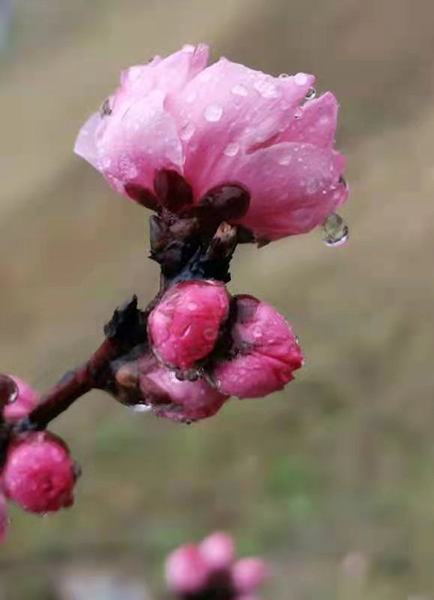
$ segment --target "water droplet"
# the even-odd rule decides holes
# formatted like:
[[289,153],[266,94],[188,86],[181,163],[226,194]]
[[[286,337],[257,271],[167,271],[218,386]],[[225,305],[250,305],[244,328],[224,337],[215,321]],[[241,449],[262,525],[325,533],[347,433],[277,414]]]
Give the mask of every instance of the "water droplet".
[[136,404],[131,407],[134,413],[143,413],[148,412],[153,409],[152,408],[151,406],[144,404]]
[[330,247],[338,247],[342,245],[347,241],[349,234],[349,229],[346,223],[342,217],[336,213],[330,213],[323,222],[323,238],[326,245]]
[[238,143],[229,143],[224,150],[224,154],[229,157],[232,157],[236,155],[239,151],[240,147]]
[[306,190],[308,194],[314,194],[318,189],[318,181],[314,179],[312,179],[307,183]]
[[237,84],[231,90],[233,94],[245,97],[246,96],[248,96],[248,90],[243,86],[239,84]]
[[199,378],[200,374],[198,370],[196,369],[191,369],[185,372],[185,379],[186,379],[191,382],[197,381]]
[[283,166],[286,166],[290,164],[292,160],[292,156],[291,154],[287,154],[279,157],[278,161],[278,165],[279,164]]
[[306,101],[307,100],[311,100],[315,98],[316,96],[316,90],[314,87],[310,87],[305,96]]
[[286,73],[283,73],[278,76],[279,79],[286,79],[290,78],[290,75]]
[[254,83],[254,87],[259,93],[263,98],[276,98],[280,95],[272,81],[263,80],[259,80]]
[[183,141],[187,141],[191,139],[195,132],[195,128],[193,124],[189,123],[182,129],[180,133],[180,137]]
[[207,121],[210,122],[218,122],[222,116],[223,112],[223,110],[221,106],[217,105],[213,104],[215,105],[209,105],[205,110],[204,116]]
[[294,119],[298,120],[299,119],[302,117],[302,111],[299,109],[297,109],[294,114]]
[[304,73],[297,73],[294,77],[294,81],[297,85],[302,86],[303,86],[307,83],[308,79],[308,76]]
[[0,405],[9,404],[15,402],[18,397],[19,391],[17,385],[13,379],[7,375],[0,375]]

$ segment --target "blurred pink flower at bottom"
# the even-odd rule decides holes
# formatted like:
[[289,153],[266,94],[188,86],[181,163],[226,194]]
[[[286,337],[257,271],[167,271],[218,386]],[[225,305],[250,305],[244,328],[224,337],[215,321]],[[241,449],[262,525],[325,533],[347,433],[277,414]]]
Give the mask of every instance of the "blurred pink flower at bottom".
[[185,545],[175,551],[167,558],[165,567],[166,581],[171,590],[177,593],[192,593],[200,591],[204,586],[209,574],[209,569],[198,547],[191,545]]
[[166,561],[166,580],[170,589],[183,600],[185,593],[190,598],[209,598],[223,598],[229,600],[260,600],[254,593],[256,589],[269,574],[265,562],[255,557],[245,558],[234,562],[234,543],[231,536],[223,532],[217,532],[207,537],[199,546],[190,544],[181,547],[170,554]]

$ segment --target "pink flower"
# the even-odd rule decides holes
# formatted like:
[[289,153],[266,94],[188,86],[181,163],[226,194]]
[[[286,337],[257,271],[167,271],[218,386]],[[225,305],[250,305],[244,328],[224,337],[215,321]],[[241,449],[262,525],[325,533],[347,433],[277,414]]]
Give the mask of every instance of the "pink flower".
[[228,314],[229,304],[228,294],[224,285],[215,281],[196,280],[177,284],[170,289],[151,313],[148,320],[148,331],[155,355],[165,364],[183,369],[188,369],[194,366],[197,361],[207,356],[213,349],[222,323]]
[[73,490],[76,479],[75,466],[64,443],[57,437],[47,432],[26,433],[21,439],[13,441],[9,447],[5,464],[2,475],[2,480],[4,491],[7,497],[19,505],[23,510],[33,513],[41,514],[54,511],[73,505]]
[[234,545],[232,537],[222,532],[211,534],[199,545],[185,545],[170,554],[166,561],[166,578],[169,588],[178,595],[190,594],[202,597],[215,597],[230,598],[234,600],[259,600],[253,593],[262,583],[268,574],[265,563],[261,559],[253,557],[242,559],[234,563]]
[[248,594],[254,591],[257,587],[261,585],[267,576],[268,572],[267,568],[263,560],[255,557],[250,557],[239,560],[234,566],[232,572],[233,581],[236,589],[239,593]]
[[281,315],[270,306],[250,296],[242,295],[236,297],[237,305],[237,318],[232,329],[233,348],[232,348],[233,358],[222,362],[218,363],[213,372],[213,377],[220,392],[242,398],[251,398],[262,397],[275,391],[280,390],[293,378],[293,372],[302,366],[302,355],[296,339],[290,326]]
[[231,536],[224,532],[216,532],[204,539],[200,546],[200,552],[209,567],[216,571],[229,568],[234,558],[234,543]]
[[250,194],[250,206],[247,214],[238,221],[254,231],[258,239],[272,240],[308,231],[322,222],[326,216],[346,201],[348,190],[341,176],[344,168],[344,157],[333,149],[338,107],[335,97],[328,92],[316,99],[309,99],[315,77],[303,73],[276,78],[223,59],[207,67],[208,49],[205,45],[187,46],[165,59],[158,57],[146,65],[133,67],[122,74],[119,88],[104,104],[101,112],[92,116],[84,126],[78,137],[75,150],[103,174],[112,187],[121,193],[151,208],[157,208],[164,199],[154,183],[163,169],[178,173],[189,185],[182,187],[183,207],[190,202],[199,203],[212,188],[232,183],[247,189]]
[[166,579],[169,588],[176,593],[184,594],[197,592],[204,588],[210,571],[198,547],[193,545],[185,545],[176,550],[167,558],[165,567]]
[[149,359],[145,358],[142,363],[146,367],[141,367],[139,362],[139,385],[144,399],[149,404],[156,415],[182,422],[192,422],[212,416],[218,412],[228,398],[209,385],[204,379],[198,379],[194,381],[180,381],[174,372],[164,367],[149,365]]
[[17,421],[30,413],[36,406],[39,402],[40,398],[39,393],[19,378],[14,376],[9,376],[13,380],[17,387],[17,396],[15,400],[4,407],[3,411],[3,415],[6,420],[13,421]]

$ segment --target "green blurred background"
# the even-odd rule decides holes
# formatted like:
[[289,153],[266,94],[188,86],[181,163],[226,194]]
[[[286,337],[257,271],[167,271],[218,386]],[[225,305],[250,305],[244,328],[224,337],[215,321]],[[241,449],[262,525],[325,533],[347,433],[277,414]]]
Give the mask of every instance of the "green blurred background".
[[236,534],[240,553],[265,554],[275,574],[264,596],[270,600],[432,600],[434,596],[434,405],[433,328],[434,317],[433,238],[434,216],[434,4],[429,0],[16,0],[9,24],[8,42],[0,55],[0,286],[0,370],[20,375],[43,389],[100,343],[102,327],[115,306],[137,292],[143,305],[152,297],[158,282],[157,266],[147,260],[147,212],[113,193],[99,174],[72,153],[75,136],[82,123],[116,85],[120,69],[200,40],[211,44],[214,58],[221,55],[271,73],[314,72],[318,91],[334,90],[342,106],[337,145],[347,154],[351,198],[343,212],[350,225],[350,242],[339,250],[326,248],[318,231],[260,249],[242,248],[234,259],[231,291],[251,293],[274,305],[292,320],[307,359],[305,368],[285,392],[260,401],[230,402],[215,419],[187,427],[130,412],[99,392],[82,399],[52,427],[65,437],[84,469],[74,509],[43,520],[13,510],[9,540],[0,550],[0,599],[5,600],[125,600],[162,597],[162,557],[177,544],[198,539],[217,528]]

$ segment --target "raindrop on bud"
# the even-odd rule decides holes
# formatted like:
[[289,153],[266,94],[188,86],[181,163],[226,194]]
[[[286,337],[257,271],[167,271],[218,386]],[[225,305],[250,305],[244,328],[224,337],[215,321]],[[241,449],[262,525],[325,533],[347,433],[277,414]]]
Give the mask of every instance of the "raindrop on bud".
[[312,87],[310,87],[305,96],[305,100],[311,100],[315,98],[316,96],[316,89]]
[[18,387],[14,380],[10,377],[6,375],[0,375],[0,406],[4,406],[7,404],[13,403],[17,398],[19,392]]
[[323,222],[323,238],[326,245],[330,247],[338,247],[342,245],[347,241],[349,234],[349,229],[346,223],[342,217],[336,213],[330,213]]

